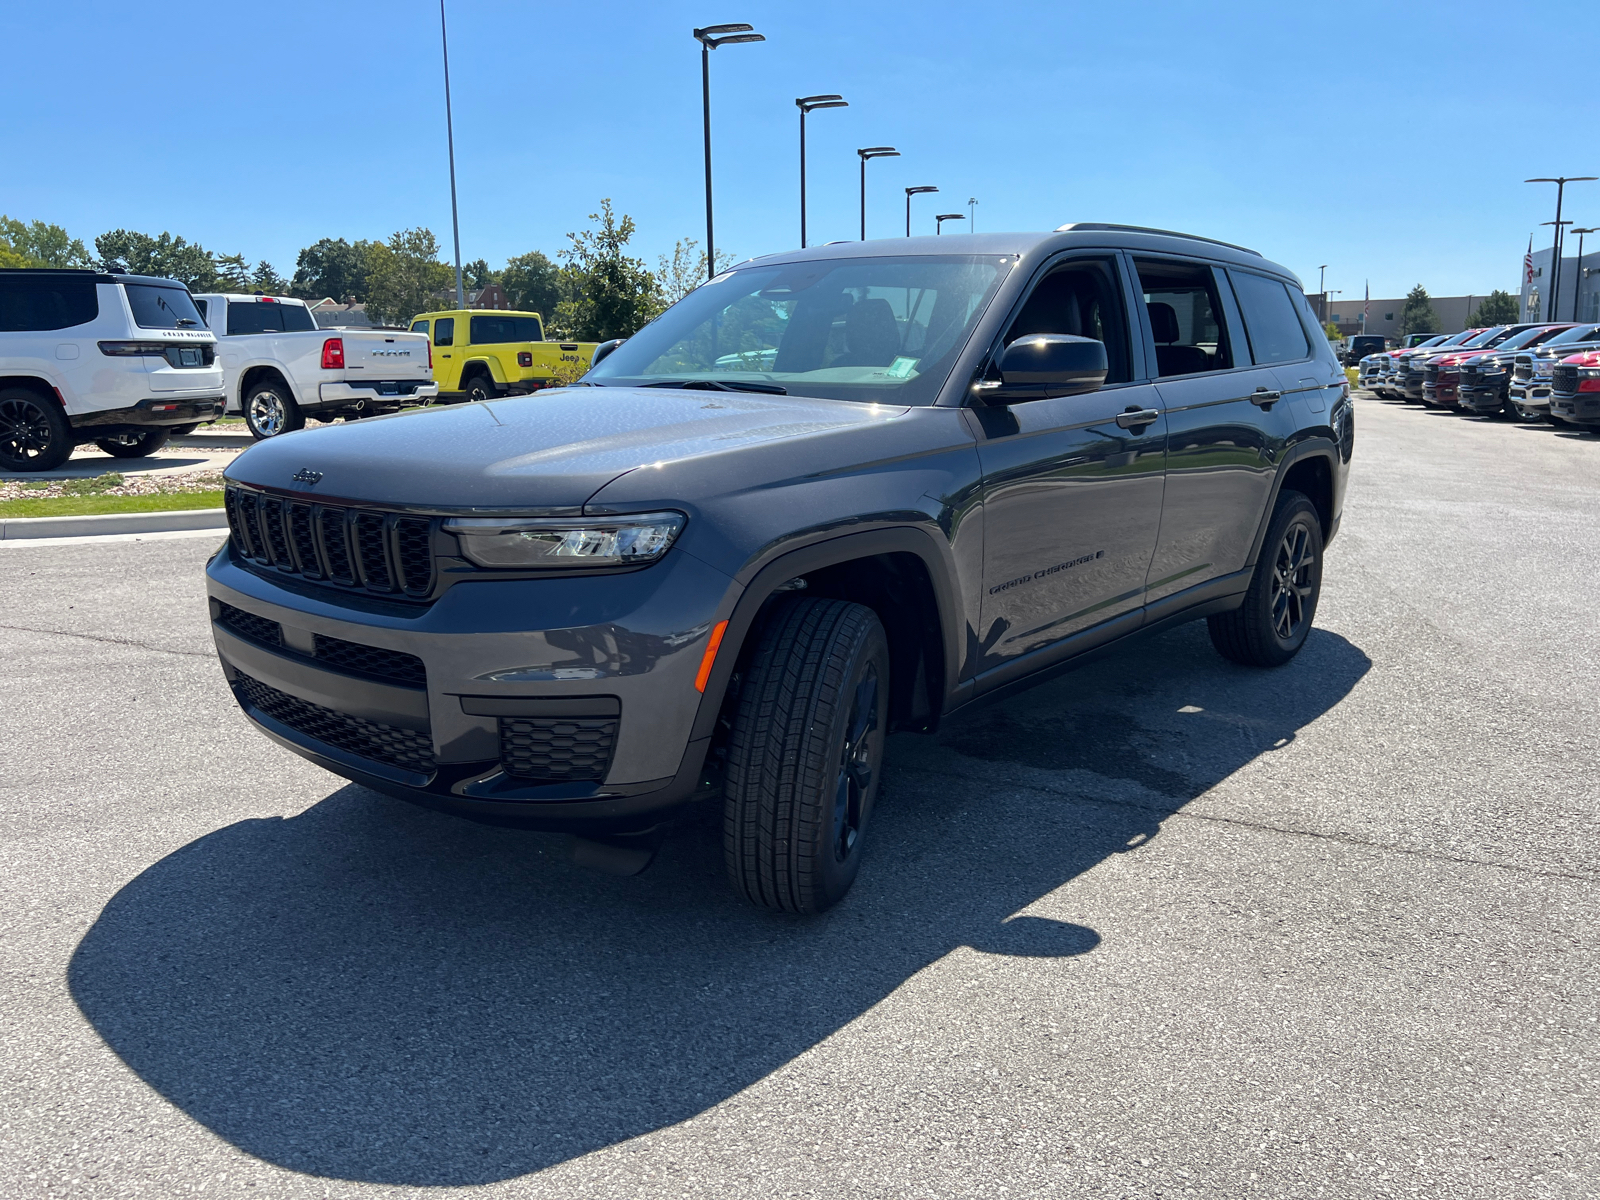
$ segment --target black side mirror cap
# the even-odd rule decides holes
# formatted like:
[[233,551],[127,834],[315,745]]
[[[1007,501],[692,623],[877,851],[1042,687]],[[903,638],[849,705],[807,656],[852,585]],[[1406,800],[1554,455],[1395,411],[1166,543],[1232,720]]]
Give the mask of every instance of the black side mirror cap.
[[1108,372],[1108,358],[1104,344],[1100,340],[1065,334],[1031,334],[1015,340],[1001,353],[998,364],[1001,381],[978,384],[977,394],[986,404],[1007,404],[1017,401],[1072,395],[1096,391],[1102,387]]
[[599,344],[593,353],[590,365],[591,369],[602,361],[623,344],[626,339],[612,339]]

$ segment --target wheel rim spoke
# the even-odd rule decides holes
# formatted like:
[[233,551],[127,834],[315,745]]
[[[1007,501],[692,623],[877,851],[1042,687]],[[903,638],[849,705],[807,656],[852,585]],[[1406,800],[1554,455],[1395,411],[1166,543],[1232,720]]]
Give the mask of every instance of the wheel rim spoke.
[[1315,555],[1312,546],[1309,527],[1298,520],[1282,537],[1275,556],[1271,608],[1271,621],[1276,635],[1283,641],[1291,640],[1303,627],[1315,589],[1314,582]]
[[865,800],[874,780],[872,761],[873,735],[878,727],[878,677],[874,668],[857,685],[852,696],[850,713],[836,779],[833,832],[835,858],[841,861],[849,856],[859,839]]

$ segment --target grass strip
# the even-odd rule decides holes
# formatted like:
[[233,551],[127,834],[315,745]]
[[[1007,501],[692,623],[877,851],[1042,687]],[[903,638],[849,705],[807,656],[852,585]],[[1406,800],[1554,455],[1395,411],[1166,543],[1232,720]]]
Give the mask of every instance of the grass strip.
[[22,518],[181,511],[224,507],[222,490],[129,496],[72,496],[52,498],[24,498],[0,501],[0,518]]

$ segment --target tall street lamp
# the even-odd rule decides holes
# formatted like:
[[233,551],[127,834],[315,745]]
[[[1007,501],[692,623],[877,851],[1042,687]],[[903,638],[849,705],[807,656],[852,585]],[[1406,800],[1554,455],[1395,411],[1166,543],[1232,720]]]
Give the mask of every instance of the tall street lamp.
[[857,149],[857,153],[860,158],[860,220],[861,240],[866,241],[866,164],[869,159],[884,157],[897,157],[901,154],[893,147],[882,146]]
[[933,186],[918,186],[904,188],[906,199],[906,236],[911,237],[911,197],[916,194],[935,193],[940,189]]
[[447,139],[451,192],[456,284],[456,304],[458,309],[465,309],[459,237],[459,225],[457,211],[457,194],[453,152],[453,129],[448,68],[448,51],[444,0],[440,0],[441,20],[441,41],[443,56],[447,127]]
[[1326,324],[1327,302],[1327,294],[1325,288],[1325,272],[1327,264],[1319,265],[1319,294],[1321,298],[1322,311],[1320,315],[1324,324]]
[[1562,245],[1561,215],[1564,187],[1567,182],[1594,181],[1599,177],[1540,177],[1526,180],[1525,183],[1544,182],[1556,183],[1558,189],[1553,247],[1553,272],[1550,313],[1553,319],[1556,315],[1561,271]]
[[807,247],[806,198],[806,117],[809,112],[819,109],[847,107],[848,103],[840,95],[831,94],[796,98],[795,102],[800,111],[800,139],[799,143],[800,165],[800,248]]
[[969,225],[969,232],[975,233],[975,209],[979,201],[974,197],[970,197],[967,203],[971,217]]
[[955,213],[950,214],[941,214],[936,216],[936,234],[942,234],[942,224],[948,220],[959,220],[966,219],[965,214]]
[[1584,236],[1591,233],[1600,232],[1600,227],[1575,228],[1571,230],[1579,235],[1579,244],[1577,260],[1577,277],[1573,309],[1573,318],[1574,322],[1580,321],[1580,305],[1585,277],[1585,271],[1583,265],[1583,248]]
[[693,29],[693,36],[702,46],[705,190],[706,199],[708,279],[716,275],[713,223],[711,140],[709,81],[709,52],[722,45],[765,41],[764,35],[752,32],[753,26],[742,23],[733,23]]

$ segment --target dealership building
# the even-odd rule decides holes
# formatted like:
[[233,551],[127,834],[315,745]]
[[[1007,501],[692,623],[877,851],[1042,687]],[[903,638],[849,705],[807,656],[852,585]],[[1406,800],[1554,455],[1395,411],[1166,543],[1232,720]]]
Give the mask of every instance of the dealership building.
[[[1319,316],[1326,313],[1322,323],[1332,321],[1337,326],[1342,337],[1364,332],[1394,337],[1399,336],[1399,329],[1406,302],[1405,298],[1372,298],[1369,303],[1359,296],[1352,299],[1340,296],[1325,301],[1323,297],[1313,294],[1308,297]],[[1444,297],[1430,297],[1430,302],[1441,323],[1440,332],[1453,333],[1466,329],[1469,316],[1486,297],[1487,293],[1473,295]],[[1365,325],[1361,322],[1364,306],[1367,311]]]
[[[1553,248],[1533,252],[1533,279],[1528,279],[1524,270],[1520,297],[1523,320],[1572,320],[1600,322],[1600,235],[1584,239],[1584,253],[1581,264],[1576,254],[1563,255],[1559,281],[1552,270]],[[1573,250],[1577,248],[1575,235],[1568,234]],[[1559,296],[1552,295],[1558,283]]]

